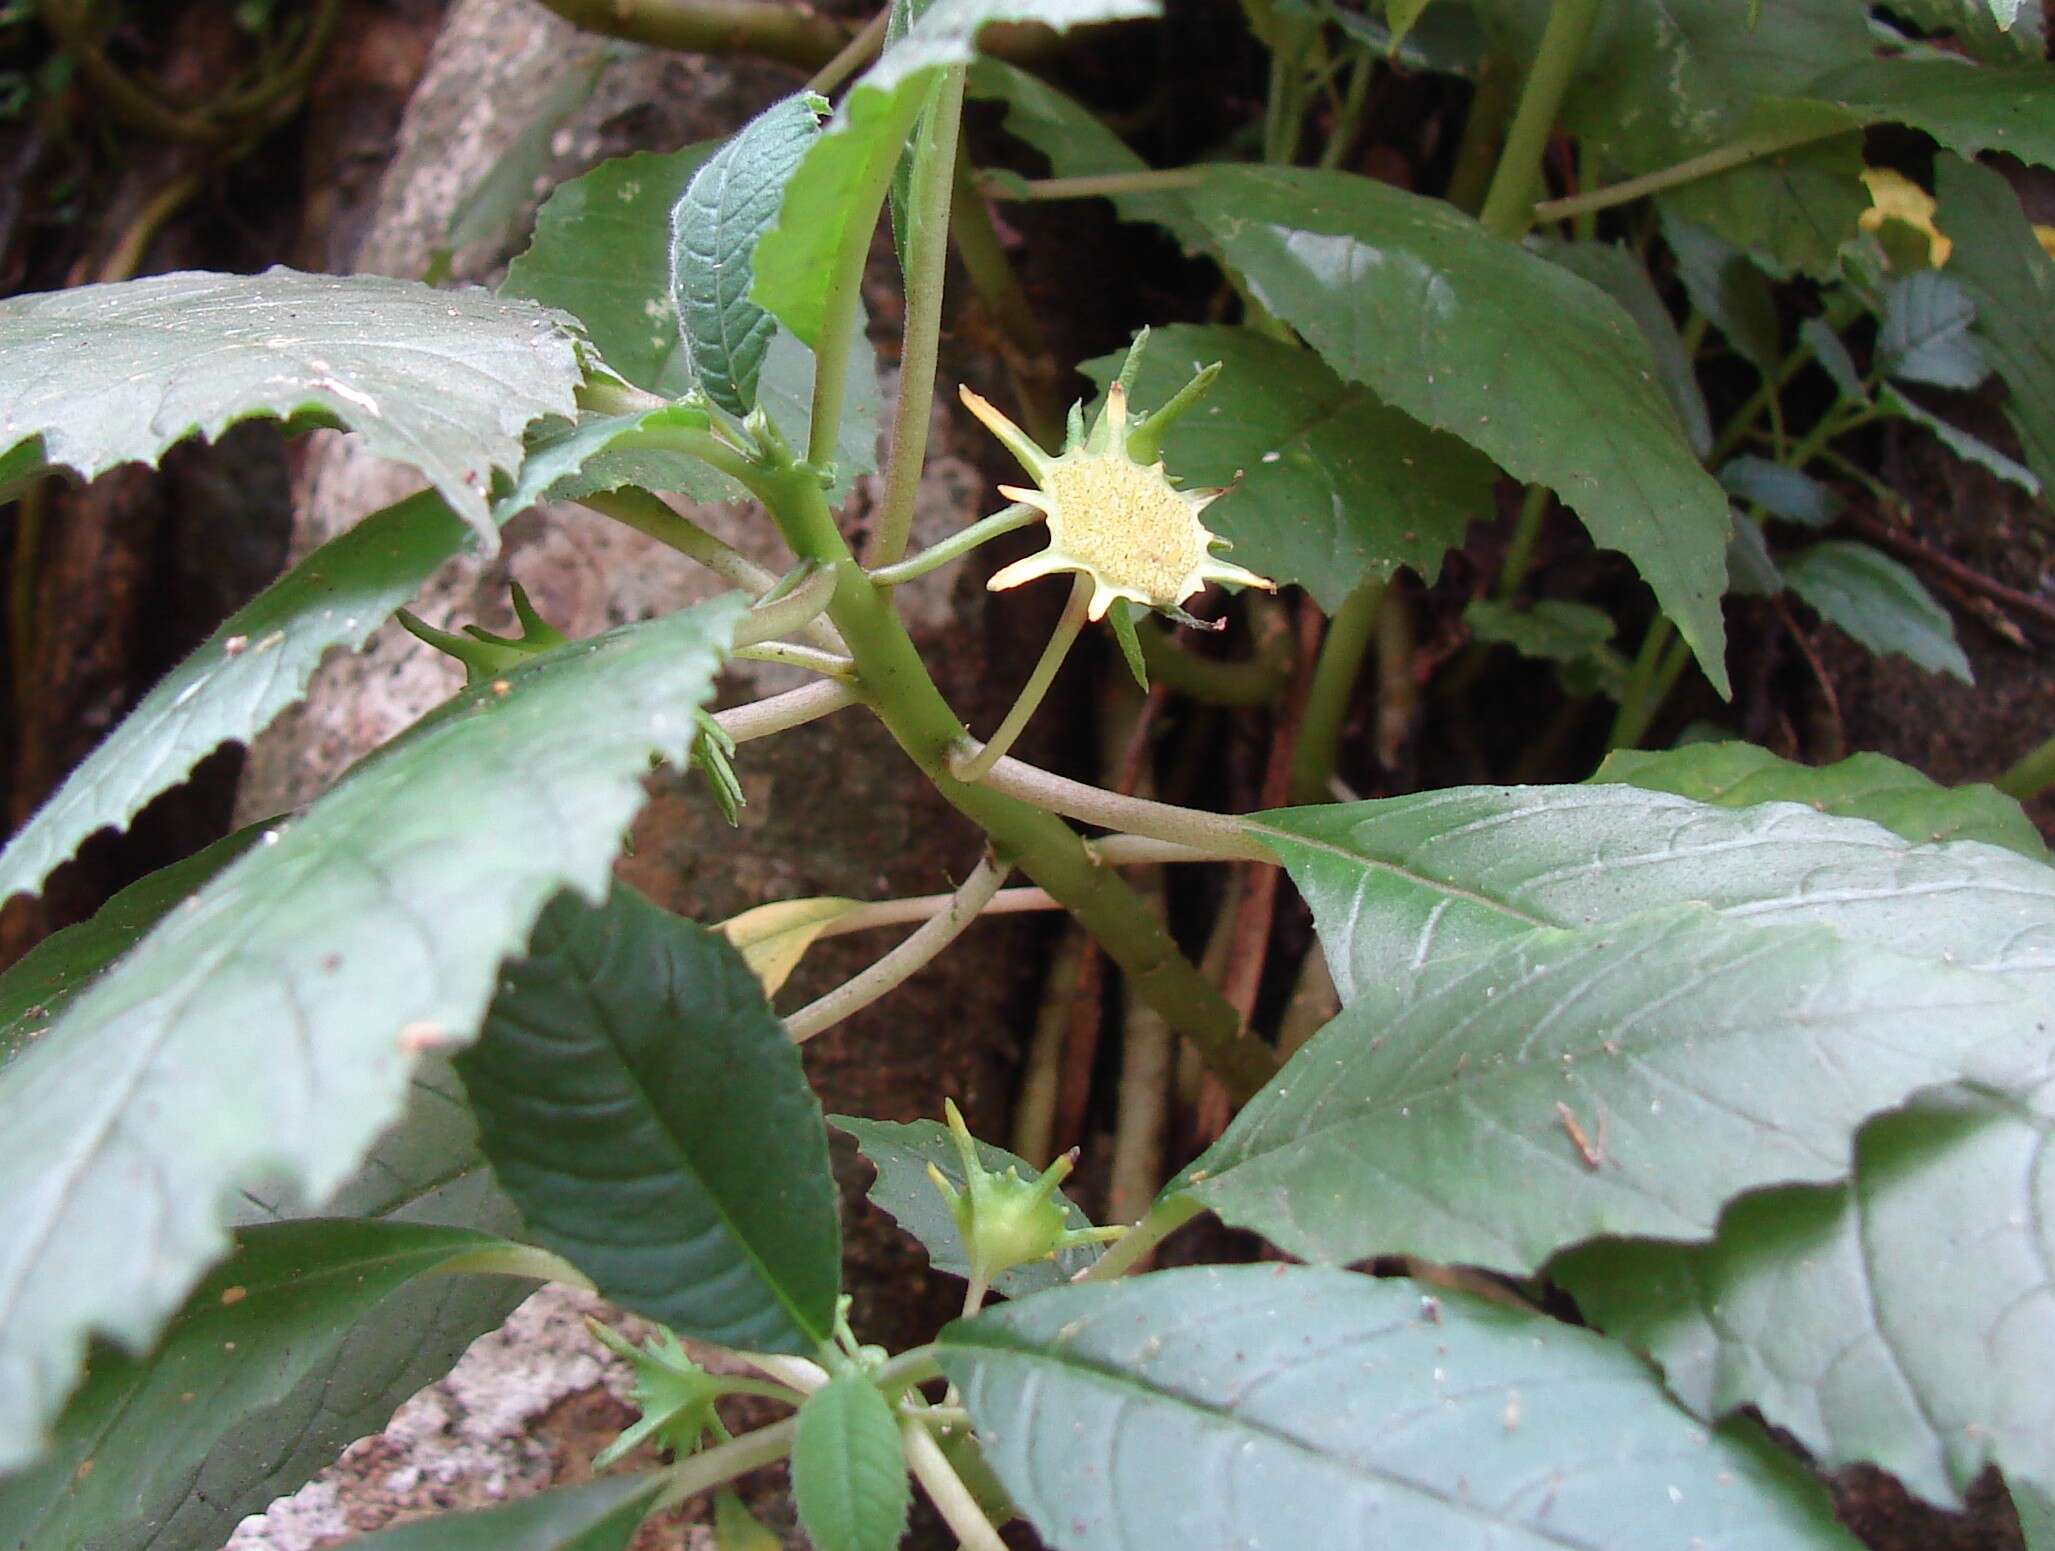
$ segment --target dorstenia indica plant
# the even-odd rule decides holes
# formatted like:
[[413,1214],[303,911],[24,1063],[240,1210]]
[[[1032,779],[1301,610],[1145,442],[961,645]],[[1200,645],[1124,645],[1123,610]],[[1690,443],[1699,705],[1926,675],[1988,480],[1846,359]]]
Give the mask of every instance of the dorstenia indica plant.
[[[1813,770],[1731,742],[1632,753],[1680,677],[1728,692],[1724,596],[1774,593],[1934,672],[1970,675],[1947,613],[1900,561],[1833,526],[1835,443],[1893,419],[2035,492],[2055,484],[2055,267],[2003,170],[2055,163],[2055,90],[2037,6],[2013,0],[1387,0],[1247,0],[1273,68],[1261,129],[1197,165],[1154,169],[1078,100],[977,48],[988,22],[1150,26],[1156,0],[904,0],[862,47],[718,144],[601,166],[554,204],[498,294],[363,277],[174,274],[0,302],[0,492],[143,460],[252,416],[349,430],[426,485],[307,556],[157,687],[0,855],[0,893],[32,892],[80,845],[297,700],[326,650],[361,646],[446,561],[542,498],[583,500],[739,577],[752,571],[660,496],[748,499],[791,556],[772,584],[574,641],[518,599],[521,637],[418,631],[466,661],[468,686],[309,803],[149,878],[0,977],[0,1547],[203,1547],[365,1430],[507,1306],[506,1277],[583,1282],[662,1328],[633,1346],[638,1424],[675,1462],[387,1534],[394,1547],[620,1548],[649,1512],[717,1491],[724,1544],[758,1543],[730,1479],[781,1458],[816,1546],[884,1551],[904,1535],[916,1482],[963,1545],[990,1551],[1011,1514],[1066,1551],[1250,1547],[1818,1551],[1851,1545],[1818,1482],[1764,1424],[1829,1468],[1867,1460],[1942,1506],[1995,1466],[2040,1534],[2055,1496],[2055,872],[2016,806],[1988,789],[1945,790],[1881,758]],[[826,1120],[796,1051],[946,948],[1018,876],[1075,918],[1216,1083],[1225,1123],[1134,1223],[1095,1227],[1045,1168],[944,1126],[837,1117],[879,1172],[878,1196],[968,1297],[932,1344],[887,1353],[848,1324]],[[697,765],[731,805],[740,746],[848,707],[873,717],[984,838],[959,887],[875,970],[782,1017],[768,1001],[810,940],[863,905],[779,900],[722,925],[676,918],[610,876],[653,760]],[[1103,197],[1218,270],[1219,304],[1092,362],[1076,407],[961,399],[1025,472],[958,536],[907,554],[931,411],[952,228],[983,223],[989,198]],[[1402,566],[1430,581],[1506,479],[1527,488],[1495,590],[1468,615],[1477,654],[1507,644],[1619,709],[1614,758],[1585,784],[1460,787],[1335,802],[1334,742],[1385,585]],[[1077,783],[1008,756],[1072,643],[1094,631],[1186,692],[1195,624],[1267,608],[1293,587],[1334,615],[1304,709],[1297,805],[1232,817]],[[1339,1012],[1285,1047],[1201,972],[1121,868],[1230,861],[1279,867],[1310,906]],[[980,741],[936,689],[894,604],[894,587],[1032,526],[1045,530],[991,586],[1071,591],[1049,648],[994,735]],[[1409,73],[1483,79],[1446,189],[1418,194],[1341,169],[1379,84]],[[1531,597],[1535,533],[1556,502],[1646,582],[1654,612],[1637,650],[1589,600]],[[889,226],[906,290],[887,462],[859,553],[837,517],[880,414],[859,281]],[[1164,1237],[1204,1212],[1268,1241],[1282,1262],[1144,1270]],[[965,99],[1049,166],[1049,181],[962,170]],[[714,674],[735,656],[800,664],[806,687],[710,714]],[[1715,425],[1695,365],[1716,344],[1748,382],[1739,411]],[[1974,437],[1948,408],[1978,386],[2001,398],[2014,448]],[[720,1406],[743,1393],[783,1419],[732,1435]],[[1787,331],[1772,283],[1798,279],[1811,314]],[[1911,157],[1866,165],[1880,124]]]

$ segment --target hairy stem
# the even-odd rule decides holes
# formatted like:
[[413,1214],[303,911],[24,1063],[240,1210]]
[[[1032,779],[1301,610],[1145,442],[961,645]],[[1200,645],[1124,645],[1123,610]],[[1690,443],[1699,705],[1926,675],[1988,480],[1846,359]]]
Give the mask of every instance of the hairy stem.
[[1598,11],[1600,0],[1553,0],[1535,59],[1527,75],[1505,144],[1479,217],[1484,226],[1499,236],[1522,236],[1534,219],[1533,192],[1539,180],[1544,153],[1578,61]]
[[965,757],[951,759],[952,775],[966,783],[977,783],[1018,739],[1047,694],[1082,627],[1095,583],[1082,573],[1074,581],[1072,593],[1048,643],[1015,702],[990,740]]
[[933,89],[914,149],[906,201],[905,314],[901,364],[891,432],[891,450],[870,557],[878,565],[889,565],[904,557],[928,443],[949,243],[949,224],[966,69],[958,65],[945,70]]
[[795,1043],[803,1042],[879,1000],[944,951],[988,907],[1010,869],[987,854],[955,893],[948,906],[912,933],[907,939],[854,978],[803,1007],[785,1020],[788,1034]]

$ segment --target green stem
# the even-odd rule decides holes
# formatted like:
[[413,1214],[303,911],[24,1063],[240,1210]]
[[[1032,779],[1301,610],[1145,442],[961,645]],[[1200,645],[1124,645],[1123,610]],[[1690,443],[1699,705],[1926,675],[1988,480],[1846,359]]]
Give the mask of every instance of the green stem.
[[2001,774],[1993,783],[1998,790],[2021,802],[2027,802],[2055,784],[2055,736],[2051,736]]
[[1368,50],[1361,50],[1353,63],[1342,104],[1318,161],[1319,167],[1328,171],[1338,167],[1353,147],[1367,100],[1368,90],[1374,67],[1374,59]]
[[912,94],[893,102],[888,121],[880,127],[875,150],[858,177],[847,219],[830,264],[823,294],[822,324],[815,345],[816,361],[808,435],[807,461],[817,468],[827,468],[832,461],[846,401],[849,353],[856,347],[861,305],[861,285],[878,215],[890,186],[905,141],[926,102]]
[[891,450],[870,559],[887,566],[903,558],[909,538],[928,440],[949,245],[949,225],[966,70],[959,66],[946,69],[934,88],[914,148],[906,201],[905,310],[901,365],[891,433]]
[[1655,690],[1661,675],[1664,654],[1674,643],[1675,627],[1667,615],[1659,613],[1652,619],[1631,669],[1627,690],[1608,739],[1609,750],[1637,747],[1660,705]]
[[1494,595],[1501,603],[1516,597],[1530,569],[1534,552],[1547,512],[1551,493],[1547,487],[1538,484],[1528,486],[1500,572],[1494,587]]
[[952,772],[959,781],[972,784],[980,780],[1015,743],[1047,694],[1086,620],[1087,609],[1096,585],[1089,576],[1080,573],[1074,581],[1072,593],[1049,641],[1017,699],[990,740],[967,757],[952,761]]
[[1526,231],[1536,216],[1532,193],[1539,182],[1543,157],[1565,96],[1599,8],[1600,0],[1553,0],[1536,57],[1528,73],[1510,129],[1480,215],[1481,224],[1497,235],[1516,238]]
[[1000,200],[1040,202],[1092,197],[1109,197],[1123,194],[1168,192],[1198,187],[1205,177],[1203,168],[1174,168],[1035,180],[987,180],[981,187],[986,196]]
[[1046,336],[993,225],[983,195],[972,176],[968,161],[959,153],[956,194],[951,207],[951,225],[956,251],[966,278],[1010,350],[1003,351],[1025,428],[1043,447],[1057,445],[1064,434],[1062,408],[1052,389],[1057,375]]
[[1181,1192],[1157,1203],[1141,1221],[1077,1278],[1080,1282],[1109,1280],[1125,1274],[1180,1227],[1202,1214],[1205,1208],[1188,1193]]
[[1329,783],[1337,768],[1340,743],[1388,582],[1382,579],[1360,584],[1333,614],[1313,671],[1292,764],[1291,787],[1294,802],[1317,803],[1327,800]]
[[838,55],[850,37],[843,24],[806,6],[787,5],[774,0],[542,0],[546,7],[584,30],[669,49],[712,54],[750,54],[810,69],[823,65]]
[[887,5],[848,41],[846,45],[808,80],[806,89],[828,97],[876,55],[882,47],[890,24],[893,7]]
[[888,994],[939,955],[981,915],[996,896],[1010,868],[986,854],[951,897],[947,907],[928,919],[902,942],[855,977],[793,1013],[785,1022],[787,1033],[796,1045],[848,1018]]
[[1503,56],[1488,53],[1480,63],[1475,88],[1455,155],[1446,200],[1466,214],[1475,215],[1480,210],[1502,151],[1505,130],[1512,110],[1517,73]]
[[1287,684],[1293,667],[1290,633],[1281,631],[1261,646],[1252,658],[1237,660],[1208,657],[1181,647],[1171,633],[1148,621],[1138,622],[1137,637],[1150,678],[1203,704],[1230,707],[1266,705],[1274,701]]
[[969,526],[913,556],[896,564],[878,567],[869,572],[873,584],[884,587],[895,587],[923,576],[993,539],[1045,520],[1045,513],[1023,503],[1016,503],[1003,511]]
[[660,1508],[670,1507],[719,1486],[739,1476],[784,1457],[791,1450],[797,1429],[796,1414],[690,1457],[673,1466],[658,1502]]
[[936,688],[900,618],[848,552],[812,471],[801,468],[767,475],[759,481],[760,492],[798,553],[835,567],[840,581],[830,609],[886,728],[950,803],[988,832],[998,850],[1012,857],[1030,878],[1062,902],[1134,981],[1140,993],[1202,1051],[1208,1064],[1239,1101],[1251,1096],[1276,1069],[1270,1051],[1259,1041],[1241,1039],[1239,1015],[1183,956],[1140,898],[1111,869],[1096,863],[1076,833],[1058,819],[983,783],[968,785],[955,779],[947,763],[968,738],[965,729]]
[[1855,132],[1847,126],[1761,133],[1745,137],[1664,168],[1590,192],[1537,203],[1531,208],[1534,219],[1551,220],[1581,217],[1725,172],[1743,164],[1835,136]]

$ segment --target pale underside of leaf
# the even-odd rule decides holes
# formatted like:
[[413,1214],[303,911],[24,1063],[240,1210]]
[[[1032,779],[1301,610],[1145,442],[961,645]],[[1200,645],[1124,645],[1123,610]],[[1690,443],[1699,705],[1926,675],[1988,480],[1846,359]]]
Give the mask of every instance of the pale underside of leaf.
[[333,1192],[399,1111],[409,1073],[422,1053],[466,1041],[477,1028],[501,957],[519,946],[544,901],[566,884],[596,895],[640,793],[649,756],[683,757],[739,604],[728,599],[562,649],[458,700],[361,765],[331,793],[219,875],[74,1002],[42,1038],[0,1072],[0,1350],[0,1469],[26,1461],[73,1383],[89,1331],[140,1350],[226,1245],[220,1215],[231,1190],[273,1178],[313,1201]]

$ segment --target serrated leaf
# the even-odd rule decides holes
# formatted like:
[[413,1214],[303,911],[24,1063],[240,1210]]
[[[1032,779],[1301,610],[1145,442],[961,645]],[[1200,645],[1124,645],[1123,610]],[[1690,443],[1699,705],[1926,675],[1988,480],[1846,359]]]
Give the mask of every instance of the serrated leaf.
[[1782,354],[1780,325],[1768,278],[1743,251],[1722,237],[1666,208],[1659,211],[1663,238],[1676,262],[1678,276],[1692,305],[1720,329],[1737,352],[1764,374],[1776,369]]
[[777,223],[757,243],[752,297],[804,343],[817,348],[826,312],[824,277],[835,274],[838,256],[853,253],[866,240],[890,178],[937,70],[971,62],[978,33],[992,23],[1035,22],[1060,32],[1089,23],[1160,15],[1159,0],[933,0],[852,87],[787,184]]
[[163,916],[256,842],[265,828],[259,824],[237,832],[176,863],[148,875],[111,896],[89,920],[50,934],[0,975],[0,1068],[38,1038],[72,999],[152,929]]
[[813,897],[773,902],[747,910],[719,924],[716,929],[732,943],[761,984],[765,996],[775,996],[812,944],[833,922],[862,907],[858,901],[834,897]]
[[1993,150],[2044,166],[2055,165],[2055,70],[2044,63],[1982,64],[1932,55],[1924,58],[1870,59],[1839,69],[1807,85],[1805,95],[1837,104],[1871,122],[1904,123],[1924,131],[1957,155],[1971,159]]
[[[641,153],[609,161],[558,188],[539,215],[534,245],[512,264],[502,291],[561,308],[577,317],[608,365],[633,385],[668,395],[683,395],[694,383],[690,358],[683,349],[671,286],[671,212],[718,145],[711,141],[669,154]],[[634,444],[632,439],[590,457],[579,479],[560,481],[550,493],[557,500],[632,485],[710,501],[742,499],[741,486],[690,458]],[[778,329],[765,352],[755,393],[787,440],[803,446],[812,384],[813,353]],[[880,398],[874,354],[866,342],[849,353],[847,412],[836,450],[837,494],[874,467]]]
[[1870,546],[1854,541],[1837,540],[1816,544],[1779,562],[1786,584],[1817,612],[1876,654],[1898,654],[1928,671],[1946,673],[1969,685],[1974,682],[1973,672],[1955,637],[1952,618],[1908,568]]
[[[106,1347],[96,1353],[88,1379],[66,1408],[52,1445],[30,1470],[0,1483],[0,1533],[13,1551],[69,1551],[83,1544],[166,1544],[163,1521],[186,1500],[195,1474],[224,1438],[254,1413],[275,1407],[328,1362],[350,1328],[412,1282],[492,1255],[523,1250],[496,1235],[423,1223],[335,1219],[286,1222],[243,1229],[232,1254],[198,1286],[148,1357],[135,1358]],[[233,1528],[211,1514],[209,1528]],[[190,1517],[180,1527],[181,1538],[195,1527]]]
[[0,1073],[0,1470],[25,1462],[74,1384],[89,1332],[142,1348],[226,1247],[219,1207],[229,1190],[267,1180],[287,1182],[309,1201],[331,1194],[399,1112],[408,1074],[424,1051],[465,1041],[482,1018],[500,957],[517,949],[546,900],[567,885],[596,895],[634,810],[651,754],[682,760],[740,603],[732,597],[556,650],[460,697],[356,769],[301,817],[274,829],[70,1004],[48,1033]]
[[578,1264],[608,1297],[687,1336],[755,1350],[810,1353],[832,1336],[840,1284],[840,1232],[823,1122],[796,1050],[739,953],[720,935],[668,913],[618,882],[601,906],[562,894],[541,914],[524,957],[506,966],[477,1046],[457,1059],[495,1172],[539,1241]]
[[[1280,582],[1298,582],[1330,613],[1364,580],[1386,579],[1403,564],[1431,582],[1446,551],[1460,545],[1469,522],[1492,517],[1493,467],[1461,441],[1426,428],[1363,388],[1344,383],[1315,355],[1241,328],[1175,325],[1152,332],[1130,394],[1137,411],[1157,408],[1185,385],[1197,368],[1219,362],[1224,371],[1197,407],[1174,426],[1164,441],[1163,458],[1173,476],[1191,487],[1233,487],[1205,510],[1208,527],[1232,541],[1235,562]],[[1118,373],[1126,352],[1086,361],[1079,369],[1104,388]]]
[[2055,1312],[2047,1293],[2047,1267],[2055,1249],[2048,1218],[2053,1092],[2018,1101],[1953,1092],[1876,1122],[1861,1136],[1859,1173],[1850,1188],[1778,1191],[1737,1201],[1713,1244],[1699,1248],[1637,1243],[1593,1245],[1558,1262],[1555,1273],[1596,1323],[1655,1357],[1680,1401],[1707,1417],[1750,1403],[1798,1438],[1828,1469],[1859,1460],[1876,1462],[1921,1496],[1952,1507],[1989,1462],[2001,1465],[2010,1479],[2047,1491],[2055,1482],[2055,1410],[2044,1378],[2055,1358]]
[[777,102],[754,118],[696,171],[672,214],[671,288],[674,310],[695,378],[715,403],[736,416],[746,415],[755,406],[757,378],[777,319],[749,297],[756,241],[776,222],[786,185],[818,135],[827,100],[806,90]]
[[[1472,787],[1352,804],[1275,811],[1243,820],[1246,830],[1280,855],[1309,905],[1345,1004],[1406,977],[1428,960],[1489,949],[1538,926],[1589,928],[1689,900],[1758,925],[1825,926],[1845,941],[2005,977],[2040,1006],[2055,1000],[2055,869],[1973,841],[1918,846],[1873,823],[1779,802],[1734,811],[1632,786],[1573,787]],[[2029,1058],[2015,1075],[2035,1075],[2039,1065]]]
[[1488,453],[1515,477],[1556,489],[1601,545],[1628,553],[1723,695],[1727,689],[1720,607],[1730,523],[1726,498],[1700,465],[1654,385],[1656,369],[1632,320],[1596,287],[1499,238],[1442,204],[1359,177],[1301,169],[1214,167],[1188,201],[1213,233],[1219,255],[1273,314],[1295,327],[1341,376],[1367,385],[1395,407]]
[[523,430],[546,415],[570,416],[583,369],[565,319],[543,308],[473,290],[444,290],[380,277],[307,275],[276,268],[254,277],[182,272],[0,301],[0,448],[40,437],[43,460],[89,478],[127,461],[149,462],[189,435],[212,438],[243,418],[312,415],[359,432],[368,451],[415,466],[491,551],[498,544],[488,505],[492,469],[518,467]]
[[1722,487],[1738,500],[1757,504],[1770,514],[1812,529],[1823,529],[1832,523],[1842,509],[1842,501],[1831,488],[1797,469],[1758,456],[1744,455],[1729,459],[1717,472]]
[[0,856],[0,897],[32,892],[96,830],[126,825],[156,795],[180,783],[205,756],[225,742],[247,742],[298,699],[328,649],[358,647],[463,543],[466,531],[439,496],[426,491],[364,519],[317,550],[221,625],[194,653],[158,683],[14,836]]
[[351,1541],[356,1551],[625,1551],[637,1527],[652,1509],[667,1477],[660,1471],[634,1475],[607,1477],[582,1485],[554,1488],[491,1509],[422,1518]]
[[898,1427],[891,1407],[867,1374],[846,1372],[809,1396],[800,1410],[791,1459],[793,1492],[799,1520],[817,1551],[894,1551],[904,1534],[912,1502]]
[[[852,1137],[877,1174],[866,1197],[923,1245],[936,1272],[968,1278],[970,1266],[954,1216],[925,1171],[932,1165],[960,1193],[967,1183],[960,1156],[948,1128],[933,1120],[897,1123],[836,1114],[828,1119],[834,1128]],[[997,1291],[1013,1299],[1066,1282],[1101,1258],[1103,1246],[1081,1243],[1060,1251],[1051,1259],[1018,1265],[998,1275],[992,1283]],[[978,1160],[987,1171],[1001,1173],[1011,1169],[1026,1181],[1042,1172],[1007,1150],[976,1139]],[[1091,1228],[1089,1217],[1059,1190],[1054,1195],[1069,1230]]]
[[1956,456],[1979,466],[2036,497],[2042,493],[2042,483],[2032,471],[1977,437],[1945,420],[1887,384],[1878,394],[1878,405],[1883,411],[1909,420],[1930,432]]
[[1266,1545],[1333,1551],[1366,1546],[1625,1549],[1661,1544],[1748,1547],[1753,1551],[1852,1549],[1815,1484],[1743,1430],[1711,1438],[1675,1408],[1641,1364],[1590,1333],[1454,1296],[1425,1297],[1414,1283],[1275,1264],[1179,1270],[1108,1284],[1058,1289],[947,1326],[937,1346],[944,1373],[961,1388],[995,1472],[1046,1541],[1066,1551]]
[[1941,224],[1956,243],[1948,273],[1969,295],[1977,310],[1976,332],[1988,358],[2010,389],[2005,411],[2019,437],[2026,459],[2044,490],[2055,485],[2055,267],[2028,224],[2007,181],[1995,171],[1943,155],[1935,162]]
[[1861,752],[1826,767],[1813,767],[1786,760],[1759,746],[1732,741],[1702,743],[1664,751],[1619,750],[1609,754],[1590,780],[1592,784],[1628,784],[1733,809],[1773,802],[1801,802],[1822,813],[1866,819],[1914,843],[1973,840],[1995,845],[2037,861],[2047,861],[2047,847],[2016,801],[1984,783],[1945,788],[1911,767],[1878,753]]
[[1892,377],[1958,390],[1975,389],[1989,374],[1990,368],[1972,331],[1977,309],[1962,287],[1939,272],[1926,269],[1897,279],[1888,288],[1877,343],[1877,364]]
[[1340,1265],[1390,1252],[1530,1274],[1558,1250],[1606,1233],[1707,1240],[1733,1195],[1772,1184],[1841,1181],[1851,1172],[1853,1134],[1868,1117],[1978,1067],[1986,1047],[2030,1048],[2039,1032],[2036,1006],[1999,980],[1836,940],[1828,930],[1745,926],[1688,904],[1581,931],[1537,930],[1491,952],[1430,960],[1402,982],[1361,992],[1255,1097],[1186,1175],[1189,1193],[1232,1225],[1257,1231],[1296,1258]]
[[719,147],[711,140],[668,153],[643,152],[612,159],[557,187],[538,213],[533,242],[510,266],[501,294],[529,298],[575,315],[607,365],[632,384],[649,391],[662,391],[668,365],[680,350],[679,326],[669,287],[671,214],[693,177]]
[[1685,353],[1677,327],[1641,260],[1624,245],[1599,242],[1570,242],[1536,239],[1532,246],[1545,257],[1607,293],[1635,323],[1655,363],[1663,390],[1694,452],[1703,460],[1712,447],[1713,431],[1692,360]]

